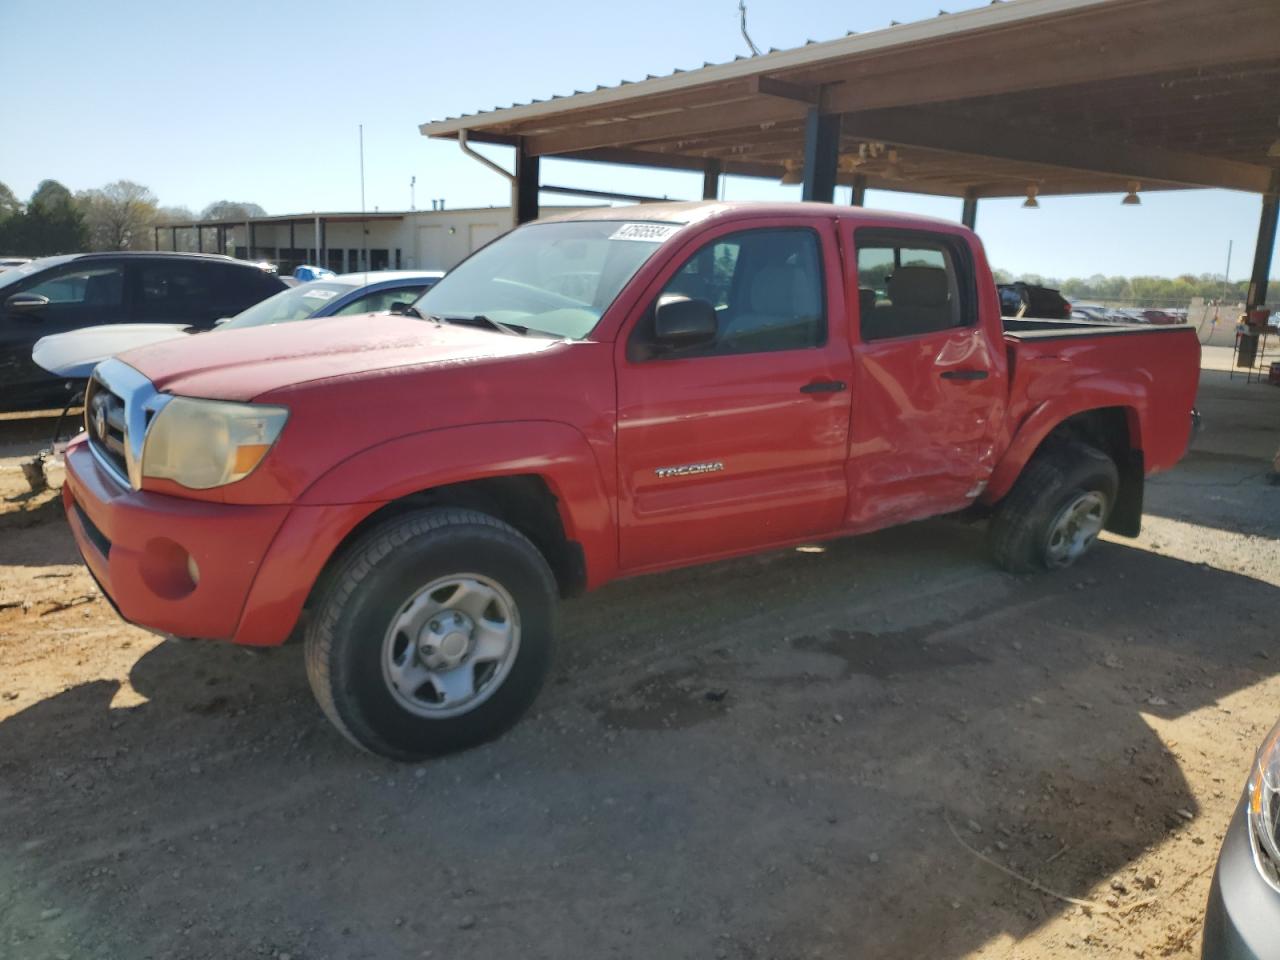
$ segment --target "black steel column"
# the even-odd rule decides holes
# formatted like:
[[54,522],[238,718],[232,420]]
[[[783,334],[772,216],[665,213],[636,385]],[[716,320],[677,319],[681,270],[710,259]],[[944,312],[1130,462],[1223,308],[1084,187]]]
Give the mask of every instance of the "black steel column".
[[295,227],[295,221],[290,220],[290,236],[289,240],[290,256],[291,262],[296,256]]
[[197,248],[198,252],[203,252],[203,228],[198,225],[195,228],[197,243]]
[[853,178],[851,189],[851,205],[860,207],[865,206],[865,197],[867,186],[867,177],[863,174],[856,174]]
[[516,147],[515,179],[515,221],[517,225],[537,219],[539,211],[538,197],[539,193],[539,176],[540,158],[525,152],[523,138]]
[[823,114],[818,107],[811,107],[808,113],[805,131],[802,201],[833,202],[839,160],[840,114]]
[[317,252],[317,265],[327,269],[327,260],[326,256],[327,248],[327,222],[322,217],[320,220],[320,248]]
[[158,251],[159,249],[159,226],[155,226],[153,229],[153,233],[154,249]]
[[252,260],[254,255],[255,235],[255,225],[251,221],[246,223],[247,242],[248,248],[247,255],[244,259]]
[[1258,236],[1246,305],[1247,310],[1263,306],[1267,299],[1268,280],[1277,233],[1277,223],[1280,216],[1280,169],[1273,170],[1269,192],[1263,196]]
[[176,232],[177,228],[175,226],[170,228],[171,230],[171,248],[174,252],[177,250],[176,237]]
[[963,199],[962,214],[962,224],[971,230],[975,230],[978,197],[972,190],[966,192]]
[[723,165],[720,160],[707,160],[704,170],[702,200],[715,200],[719,198],[719,186]]

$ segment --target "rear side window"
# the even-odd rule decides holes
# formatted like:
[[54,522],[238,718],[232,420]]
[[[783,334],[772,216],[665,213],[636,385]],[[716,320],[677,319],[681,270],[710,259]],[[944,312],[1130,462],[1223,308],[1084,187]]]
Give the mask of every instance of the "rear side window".
[[856,238],[860,328],[863,341],[870,341],[921,335],[972,325],[976,318],[966,254],[958,243],[949,238],[904,231],[857,231]]
[[202,262],[149,262],[141,266],[139,272],[139,306],[144,313],[154,312],[172,316],[174,320],[194,319],[208,311],[216,277]]
[[[655,301],[673,295],[706,300],[715,308],[718,320],[718,335],[713,345],[663,356],[670,357],[708,356],[792,350],[820,346],[827,336],[821,250],[817,234],[809,228],[748,229],[709,242],[691,255],[668,282]],[[637,328],[628,350],[633,359],[648,356],[645,347],[652,339],[653,308]]]
[[217,300],[220,316],[231,316],[264,299],[284,289],[285,285],[278,278],[256,268],[223,263],[210,265],[220,274]]

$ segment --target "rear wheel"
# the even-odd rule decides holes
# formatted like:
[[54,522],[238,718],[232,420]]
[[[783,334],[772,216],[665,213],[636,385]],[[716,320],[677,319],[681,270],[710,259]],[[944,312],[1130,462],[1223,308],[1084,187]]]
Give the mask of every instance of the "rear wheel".
[[997,507],[989,528],[989,544],[996,563],[1010,572],[1023,573],[1071,566],[1090,550],[1104,528],[1116,501],[1119,482],[1116,464],[1099,449],[1079,442],[1056,443],[1036,454],[1005,499]]
[[444,507],[402,515],[371,529],[354,544],[323,588],[306,639],[307,670],[312,689],[324,713],[347,738],[369,752],[409,761],[468,747],[500,734],[519,718],[536,697],[549,665],[556,597],[554,578],[539,551],[517,531],[487,514]]

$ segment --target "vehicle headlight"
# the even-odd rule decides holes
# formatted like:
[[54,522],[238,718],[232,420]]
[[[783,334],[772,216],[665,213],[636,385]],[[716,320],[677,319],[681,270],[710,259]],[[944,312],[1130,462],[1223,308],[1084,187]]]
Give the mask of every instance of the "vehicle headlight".
[[142,473],[145,478],[168,479],[190,489],[206,489],[233,483],[246,477],[257,467],[279,435],[288,417],[287,407],[237,403],[176,397],[162,407],[148,429],[142,456]]
[[1264,878],[1275,890],[1280,891],[1280,723],[1269,734],[1258,752],[1248,787],[1248,819],[1250,839],[1255,861]]

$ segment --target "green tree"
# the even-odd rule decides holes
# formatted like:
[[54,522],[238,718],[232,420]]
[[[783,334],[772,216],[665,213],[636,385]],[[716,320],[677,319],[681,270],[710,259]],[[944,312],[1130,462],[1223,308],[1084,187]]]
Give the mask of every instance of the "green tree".
[[128,180],[118,180],[100,189],[83,191],[75,199],[86,223],[92,248],[98,250],[146,249],[152,247],[152,229],[158,209],[156,197],[147,187]]
[[256,203],[239,202],[224,200],[209,204],[201,213],[200,220],[245,220],[251,218],[266,216],[266,210]]
[[7,185],[0,181],[0,223],[23,212],[22,204]]
[[42,256],[60,253],[82,252],[88,248],[88,234],[82,216],[75,206],[71,193],[64,185],[53,180],[45,180],[40,183],[23,211],[12,215],[0,222],[0,252],[13,255]]

